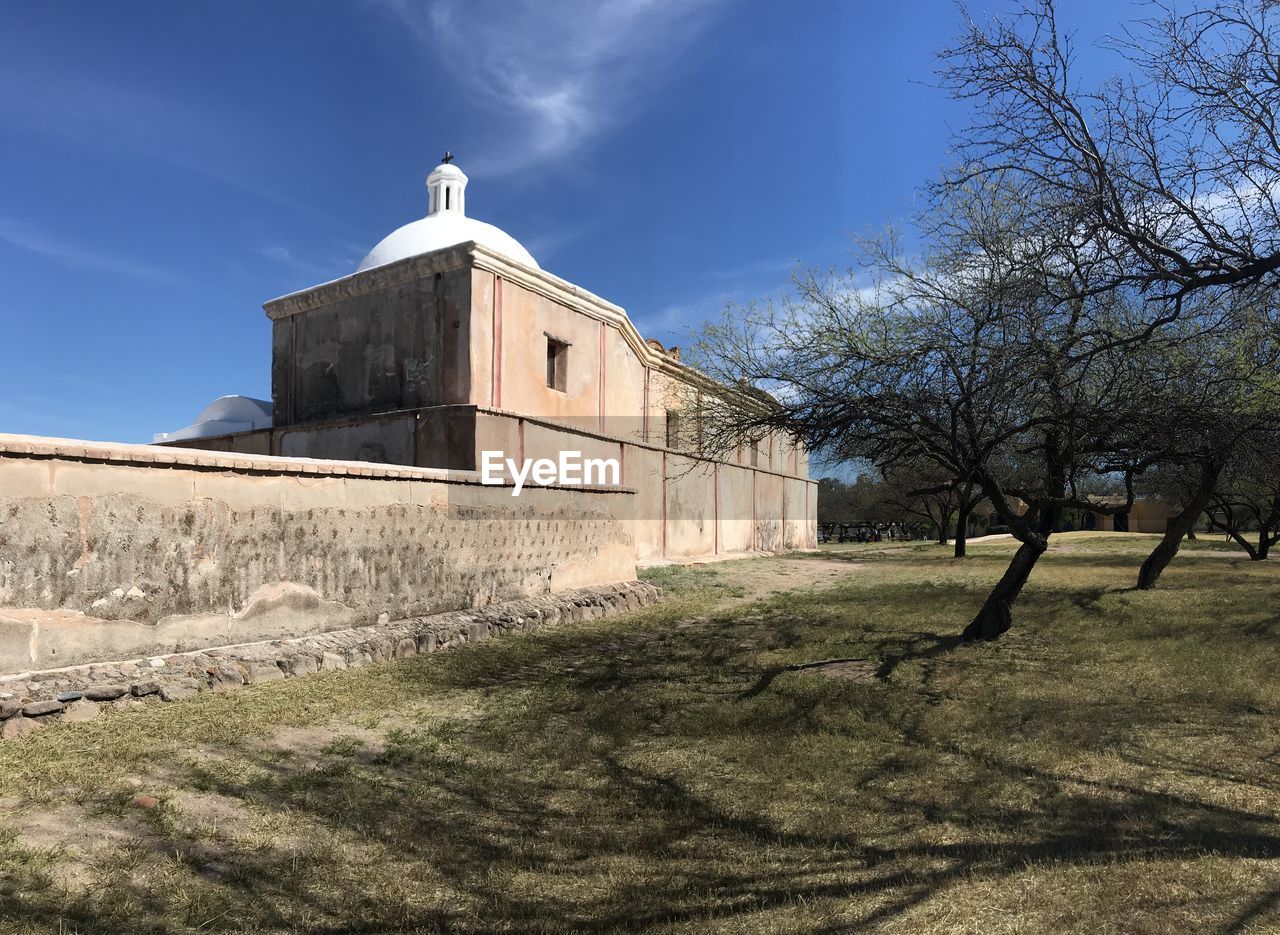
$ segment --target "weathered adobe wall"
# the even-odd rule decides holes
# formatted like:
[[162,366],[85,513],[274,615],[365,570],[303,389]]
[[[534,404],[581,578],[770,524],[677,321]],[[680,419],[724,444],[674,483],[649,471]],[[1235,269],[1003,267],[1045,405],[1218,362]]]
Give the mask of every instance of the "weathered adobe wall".
[[379,292],[352,287],[301,313],[276,318],[273,322],[272,373],[273,421],[277,427],[323,418],[466,401],[468,390],[468,318],[471,279],[468,269],[456,268],[414,278],[389,280]]
[[427,469],[338,462],[318,462],[0,435],[0,673],[167,652],[293,636],[482,605],[488,602],[634,578],[634,547],[621,516],[634,493],[624,488],[583,490],[537,488],[514,499],[507,488],[480,486],[477,477]]
[[[338,456],[348,432],[360,431],[367,451],[402,453],[406,463],[416,457],[421,465],[445,451],[453,452],[453,467],[468,470],[479,467],[478,456],[484,450],[501,451],[514,458],[556,458],[561,450],[579,450],[584,457],[619,459],[622,469],[621,483],[637,492],[624,506],[638,560],[676,559],[755,551],[816,548],[816,482],[789,474],[797,468],[797,450],[789,447],[786,460],[761,457],[756,466],[697,458],[664,447],[628,441],[626,434],[620,437],[514,413],[474,407],[448,406],[349,421],[345,420],[199,440],[189,443],[214,450],[239,449],[243,438],[256,447],[304,457]],[[627,424],[619,420],[609,422],[610,427]]]
[[523,458],[556,458],[561,451],[578,450],[587,458],[615,458],[621,463],[621,483],[637,492],[626,504],[638,560],[682,559],[757,551],[776,551],[816,548],[816,482],[784,473],[764,462],[754,467],[688,455],[680,452],[509,413],[481,410],[477,418],[476,449],[502,450]]

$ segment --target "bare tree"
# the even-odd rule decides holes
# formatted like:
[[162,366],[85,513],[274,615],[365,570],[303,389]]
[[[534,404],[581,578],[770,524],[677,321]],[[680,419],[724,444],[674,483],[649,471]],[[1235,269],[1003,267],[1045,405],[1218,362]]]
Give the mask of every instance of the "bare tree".
[[1140,423],[1144,373],[1133,352],[1156,335],[1164,312],[1128,301],[1121,291],[1088,288],[1095,261],[1084,251],[1062,251],[1059,231],[1040,229],[1049,213],[1026,199],[1027,192],[985,184],[947,193],[927,215],[927,248],[920,262],[909,261],[892,238],[865,245],[876,286],[865,288],[858,277],[813,273],[796,277],[796,296],[779,304],[734,311],[706,326],[696,349],[701,367],[721,379],[738,378],[773,391],[777,405],[745,414],[727,406],[712,423],[730,435],[770,425],[798,433],[811,445],[845,458],[864,458],[882,467],[929,462],[941,477],[974,482],[1021,546],[964,635],[970,639],[994,639],[1011,626],[1011,608],[1066,509],[1099,509],[1084,495],[1083,481],[1117,472],[1126,483],[1127,502],[1104,508],[1109,512],[1127,512],[1132,500],[1132,477],[1148,465]]
[[[1252,436],[1248,443],[1237,448],[1234,457],[1224,470],[1212,497],[1206,514],[1210,528],[1221,530],[1241,546],[1253,561],[1266,560],[1271,550],[1280,540],[1280,433],[1272,431]],[[1256,534],[1256,543],[1249,541],[1250,532]]]
[[[941,80],[956,96],[973,104],[978,118],[958,139],[963,166],[941,182],[942,187],[968,186],[974,178],[1013,176],[1055,210],[1070,204],[1070,223],[1061,225],[1062,251],[1085,250],[1094,260],[1090,290],[1133,289],[1164,310],[1162,326],[1186,316],[1188,301],[1256,309],[1262,322],[1275,305],[1269,296],[1280,281],[1280,212],[1275,199],[1280,180],[1280,18],[1274,1],[1220,0],[1180,14],[1171,3],[1152,3],[1153,14],[1107,42],[1129,69],[1094,91],[1081,91],[1074,81],[1072,39],[1059,31],[1052,0],[1030,0],[1015,17],[969,21],[959,41],[942,56]],[[1256,419],[1233,408],[1235,366],[1199,371],[1200,385],[1166,385],[1151,402],[1168,415],[1152,444],[1186,484],[1183,508],[1139,572],[1138,588],[1152,587],[1211,498],[1233,449],[1258,428]],[[1241,324],[1246,332],[1257,333],[1247,317]]]
[[1250,299],[1241,306],[1218,309],[1214,315],[1180,320],[1143,348],[1142,357],[1148,367],[1145,425],[1149,432],[1150,458],[1158,463],[1154,482],[1146,481],[1148,489],[1157,490],[1179,511],[1171,518],[1164,536],[1140,567],[1136,588],[1152,589],[1200,517],[1222,491],[1225,478],[1265,440],[1273,437],[1280,420],[1280,397],[1276,395],[1277,339],[1269,314],[1257,310],[1250,294],[1237,292],[1231,299]]
[[938,477],[938,466],[926,461],[915,463],[902,463],[886,468],[881,488],[883,500],[906,514],[922,519],[939,545],[946,545],[950,537],[951,519],[958,507],[956,486],[950,478]]
[[1072,40],[1059,31],[1052,0],[1029,0],[1019,15],[969,22],[961,37],[942,57],[941,82],[976,109],[977,119],[958,141],[963,164],[944,184],[963,185],[976,176],[1011,173],[1044,190],[1040,202],[1074,205],[1074,224],[1064,228],[1070,244],[1090,246],[1107,267],[1093,278],[1092,289],[1131,285],[1172,306],[1191,293],[1248,285],[1280,283],[1280,208],[1275,200],[1280,179],[1280,8],[1271,0],[1223,0],[1180,14],[1171,3],[1153,3],[1154,14],[1108,42],[1130,72],[1092,91],[1080,91],[1074,78]]

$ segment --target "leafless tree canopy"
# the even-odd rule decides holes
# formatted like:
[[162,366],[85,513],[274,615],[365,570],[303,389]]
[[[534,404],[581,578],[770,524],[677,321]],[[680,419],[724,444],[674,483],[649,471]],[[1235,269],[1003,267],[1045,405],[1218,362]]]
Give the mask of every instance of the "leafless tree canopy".
[[[908,251],[893,234],[861,243],[858,267],[844,274],[813,271],[796,275],[794,295],[777,303],[732,310],[702,331],[697,361],[711,376],[749,390],[757,404],[747,408],[714,394],[703,421],[709,438],[734,439],[771,428],[792,431],[819,452],[871,461],[883,470],[911,470],[978,489],[1022,546],[965,635],[990,640],[1009,627],[1013,603],[1067,509],[1126,513],[1132,504],[1135,479],[1158,464],[1179,465],[1197,478],[1181,523],[1192,524],[1210,499],[1232,451],[1275,419],[1276,288],[1280,283],[1280,217],[1275,202],[1280,166],[1275,117],[1280,101],[1280,39],[1277,4],[1228,0],[1184,14],[1157,2],[1152,16],[1110,41],[1130,73],[1089,91],[1075,85],[1070,38],[1060,35],[1050,0],[1033,0],[1012,20],[967,21],[959,41],[942,56],[941,80],[978,115],[957,141],[960,161],[934,185],[916,225],[922,247]],[[1140,587],[1153,585],[1186,531],[1175,525],[1141,570]],[[1128,496],[1103,506],[1089,495],[1103,478],[1117,479]]]
[[1152,5],[1153,14],[1108,43],[1128,62],[1130,73],[1084,91],[1074,81],[1072,40],[1059,32],[1052,0],[1038,0],[1009,20],[969,21],[959,41],[942,56],[941,79],[956,97],[973,104],[979,119],[958,139],[962,165],[941,184],[955,186],[992,173],[1011,173],[1049,193],[1043,201],[1072,206],[1075,223],[1066,228],[1070,245],[1089,252],[1105,270],[1094,287],[1127,284],[1174,301],[1195,291],[1247,284],[1275,285],[1280,271],[1280,212],[1275,201],[1280,178],[1280,7],[1272,0],[1230,0],[1184,13],[1161,1]]

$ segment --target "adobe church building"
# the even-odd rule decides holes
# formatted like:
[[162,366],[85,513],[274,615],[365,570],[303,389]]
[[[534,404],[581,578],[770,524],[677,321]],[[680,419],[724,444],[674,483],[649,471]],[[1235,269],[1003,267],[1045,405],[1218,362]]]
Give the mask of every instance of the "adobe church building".
[[296,457],[369,461],[466,471],[479,470],[483,451],[500,451],[519,460],[558,456],[562,450],[619,461],[622,485],[636,488],[633,529],[637,559],[675,559],[816,546],[816,494],[803,448],[777,436],[738,451],[729,463],[698,457],[696,430],[679,420],[686,387],[700,378],[657,342],[643,340],[623,309],[543,270],[523,246],[502,230],[467,216],[467,176],[447,158],[427,176],[427,216],[401,227],[379,242],[350,276],[273,300],[264,307],[273,324],[271,427],[229,432],[195,426],[156,440],[191,448]]
[[[229,396],[214,402],[194,424],[144,446],[0,434],[0,717],[5,737],[19,720],[55,716],[63,697],[90,685],[84,704],[147,692],[183,694],[420,652],[560,619],[598,616],[652,601],[655,589],[636,581],[637,565],[816,547],[816,497],[804,450],[781,438],[766,439],[724,460],[703,455],[697,425],[680,424],[680,402],[708,382],[656,342],[646,342],[621,308],[546,272],[516,240],[466,214],[466,176],[447,159],[428,178],[428,214],[385,237],[351,275],[266,303],[273,329],[271,402]],[[618,466],[617,475],[586,484],[529,482],[521,491],[485,482],[484,452],[499,452],[518,463],[571,451]]]

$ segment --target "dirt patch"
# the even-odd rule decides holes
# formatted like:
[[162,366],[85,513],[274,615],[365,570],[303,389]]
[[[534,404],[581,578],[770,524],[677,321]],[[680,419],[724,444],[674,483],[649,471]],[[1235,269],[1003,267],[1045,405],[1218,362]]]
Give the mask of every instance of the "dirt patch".
[[346,748],[344,752],[355,762],[363,764],[371,763],[385,751],[387,743],[385,728],[408,725],[407,721],[397,718],[393,724],[380,725],[379,729],[372,729],[350,724],[340,724],[311,727],[287,727],[260,743],[249,746],[253,750],[258,750],[275,756],[286,755],[314,764],[322,760],[326,752],[340,746]]
[[118,859],[121,850],[157,841],[157,837],[144,821],[134,816],[114,818],[95,815],[77,805],[65,804],[52,809],[27,811],[11,816],[0,828],[13,833],[18,844],[27,850],[55,854],[58,859],[48,869],[55,882],[68,889],[81,888],[89,884],[102,866]]
[[717,564],[718,580],[726,585],[742,589],[743,595],[723,601],[724,606],[735,606],[770,597],[780,593],[809,588],[829,587],[865,567],[865,563],[845,561],[804,558],[771,558],[755,560],[728,561]]

